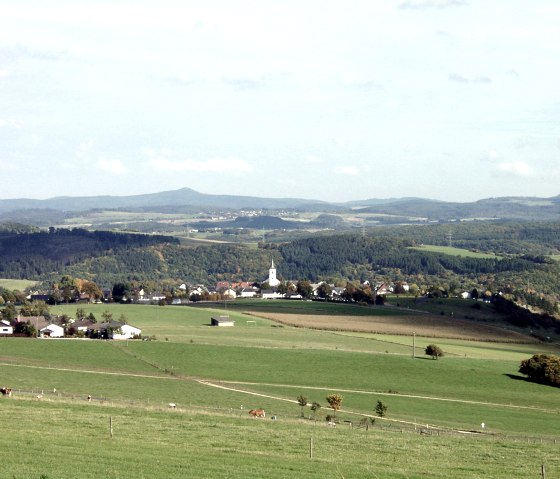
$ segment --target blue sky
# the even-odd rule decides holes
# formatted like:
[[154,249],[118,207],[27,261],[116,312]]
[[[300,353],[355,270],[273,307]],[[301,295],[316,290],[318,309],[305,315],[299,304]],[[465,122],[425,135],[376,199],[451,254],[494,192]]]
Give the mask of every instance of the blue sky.
[[329,1],[301,0],[59,1],[8,0],[0,3],[0,198],[141,194],[188,187],[206,193],[312,198],[337,201],[412,196],[462,202],[498,196],[554,196],[560,194],[560,4],[557,0],[365,0]]

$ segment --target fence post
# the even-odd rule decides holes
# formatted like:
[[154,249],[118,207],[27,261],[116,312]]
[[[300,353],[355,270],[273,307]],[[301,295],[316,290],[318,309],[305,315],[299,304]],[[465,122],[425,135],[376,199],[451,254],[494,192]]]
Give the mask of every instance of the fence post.
[[541,466],[541,473],[542,479],[546,479],[546,476],[545,467],[543,463]]
[[309,448],[310,459],[314,458],[313,457],[313,438],[311,435],[310,439]]
[[110,437],[112,440],[113,436],[113,423],[112,416],[110,416],[109,427],[110,425]]

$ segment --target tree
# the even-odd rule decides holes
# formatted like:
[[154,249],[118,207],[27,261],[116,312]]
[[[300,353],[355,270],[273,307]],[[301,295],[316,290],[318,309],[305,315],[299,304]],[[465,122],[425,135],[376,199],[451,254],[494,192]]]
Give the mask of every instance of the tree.
[[332,287],[328,284],[326,282],[322,282],[318,288],[317,290],[317,294],[320,298],[327,299],[331,297],[332,293]]
[[124,301],[130,294],[130,283],[118,282],[113,285],[112,294],[113,300],[117,302]]
[[376,405],[375,410],[376,414],[380,417],[384,417],[388,408],[382,401],[378,400]]
[[434,344],[429,344],[425,349],[425,354],[431,356],[432,358],[437,360],[440,357],[444,356],[444,353],[442,349],[438,346]]
[[77,308],[76,313],[76,317],[78,321],[84,320],[86,317],[86,313],[84,309],[82,308]]
[[107,310],[102,313],[103,321],[104,323],[108,323],[108,322],[112,321],[113,317],[113,314]]
[[331,394],[326,397],[326,400],[331,408],[333,409],[333,417],[336,417],[336,411],[338,411],[341,407],[341,403],[342,405],[343,398],[341,395],[337,394]]
[[313,292],[313,289],[309,281],[305,280],[301,280],[297,282],[296,289],[299,294],[305,299],[310,298]]
[[556,386],[560,386],[560,356],[549,354],[536,354],[530,358],[522,361],[519,370],[520,373],[527,375],[529,380],[540,383]]
[[304,417],[304,408],[308,403],[308,398],[302,395],[299,395],[297,399],[298,403],[301,407],[301,417]]
[[317,411],[321,408],[321,405],[317,402],[313,402],[310,408],[312,410],[313,414],[313,417],[315,420]]

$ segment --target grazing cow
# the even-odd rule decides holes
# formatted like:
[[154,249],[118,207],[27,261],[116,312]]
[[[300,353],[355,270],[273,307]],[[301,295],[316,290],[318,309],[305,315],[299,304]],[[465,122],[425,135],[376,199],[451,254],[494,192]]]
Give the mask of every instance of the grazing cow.
[[2,387],[4,388],[0,388],[0,393],[4,396],[11,397],[13,392],[12,389],[13,388]]
[[176,404],[174,403],[170,403],[169,402],[168,407],[174,409],[176,408]]
[[258,417],[261,418],[265,418],[266,416],[265,410],[263,409],[253,409],[249,411],[249,413],[250,415],[256,418]]

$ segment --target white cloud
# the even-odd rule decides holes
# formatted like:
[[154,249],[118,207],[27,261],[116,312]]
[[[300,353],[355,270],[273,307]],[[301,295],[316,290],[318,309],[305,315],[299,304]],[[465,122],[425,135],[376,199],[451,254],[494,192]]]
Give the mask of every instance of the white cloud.
[[314,164],[318,164],[323,163],[323,159],[313,155],[306,155],[304,158],[304,160],[308,163]]
[[109,173],[118,175],[126,173],[127,169],[123,164],[121,160],[115,159],[106,159],[102,158],[98,160],[98,165],[101,170]]
[[245,173],[253,171],[253,166],[241,159],[233,157],[215,158],[204,161],[199,161],[190,159],[184,160],[173,160],[160,156],[149,159],[148,163],[151,167],[158,170],[178,172],[201,172],[224,173]]
[[93,146],[93,140],[90,139],[89,141],[82,143],[78,146],[77,154],[80,158],[86,155],[92,150]]
[[339,174],[351,176],[355,176],[359,174],[360,172],[358,168],[354,166],[346,166],[342,167],[336,167],[334,171]]
[[0,128],[3,127],[7,127],[20,128],[21,126],[21,122],[15,119],[4,119],[0,118]]
[[9,72],[5,69],[1,69],[0,67],[0,78],[4,78],[9,76]]
[[468,5],[468,2],[464,0],[408,0],[400,4],[399,7],[403,9],[419,9],[442,8],[464,6]]
[[520,177],[530,177],[534,175],[534,171],[531,166],[526,163],[522,161],[514,161],[512,162],[502,162],[496,165],[496,169],[501,172],[510,175]]

